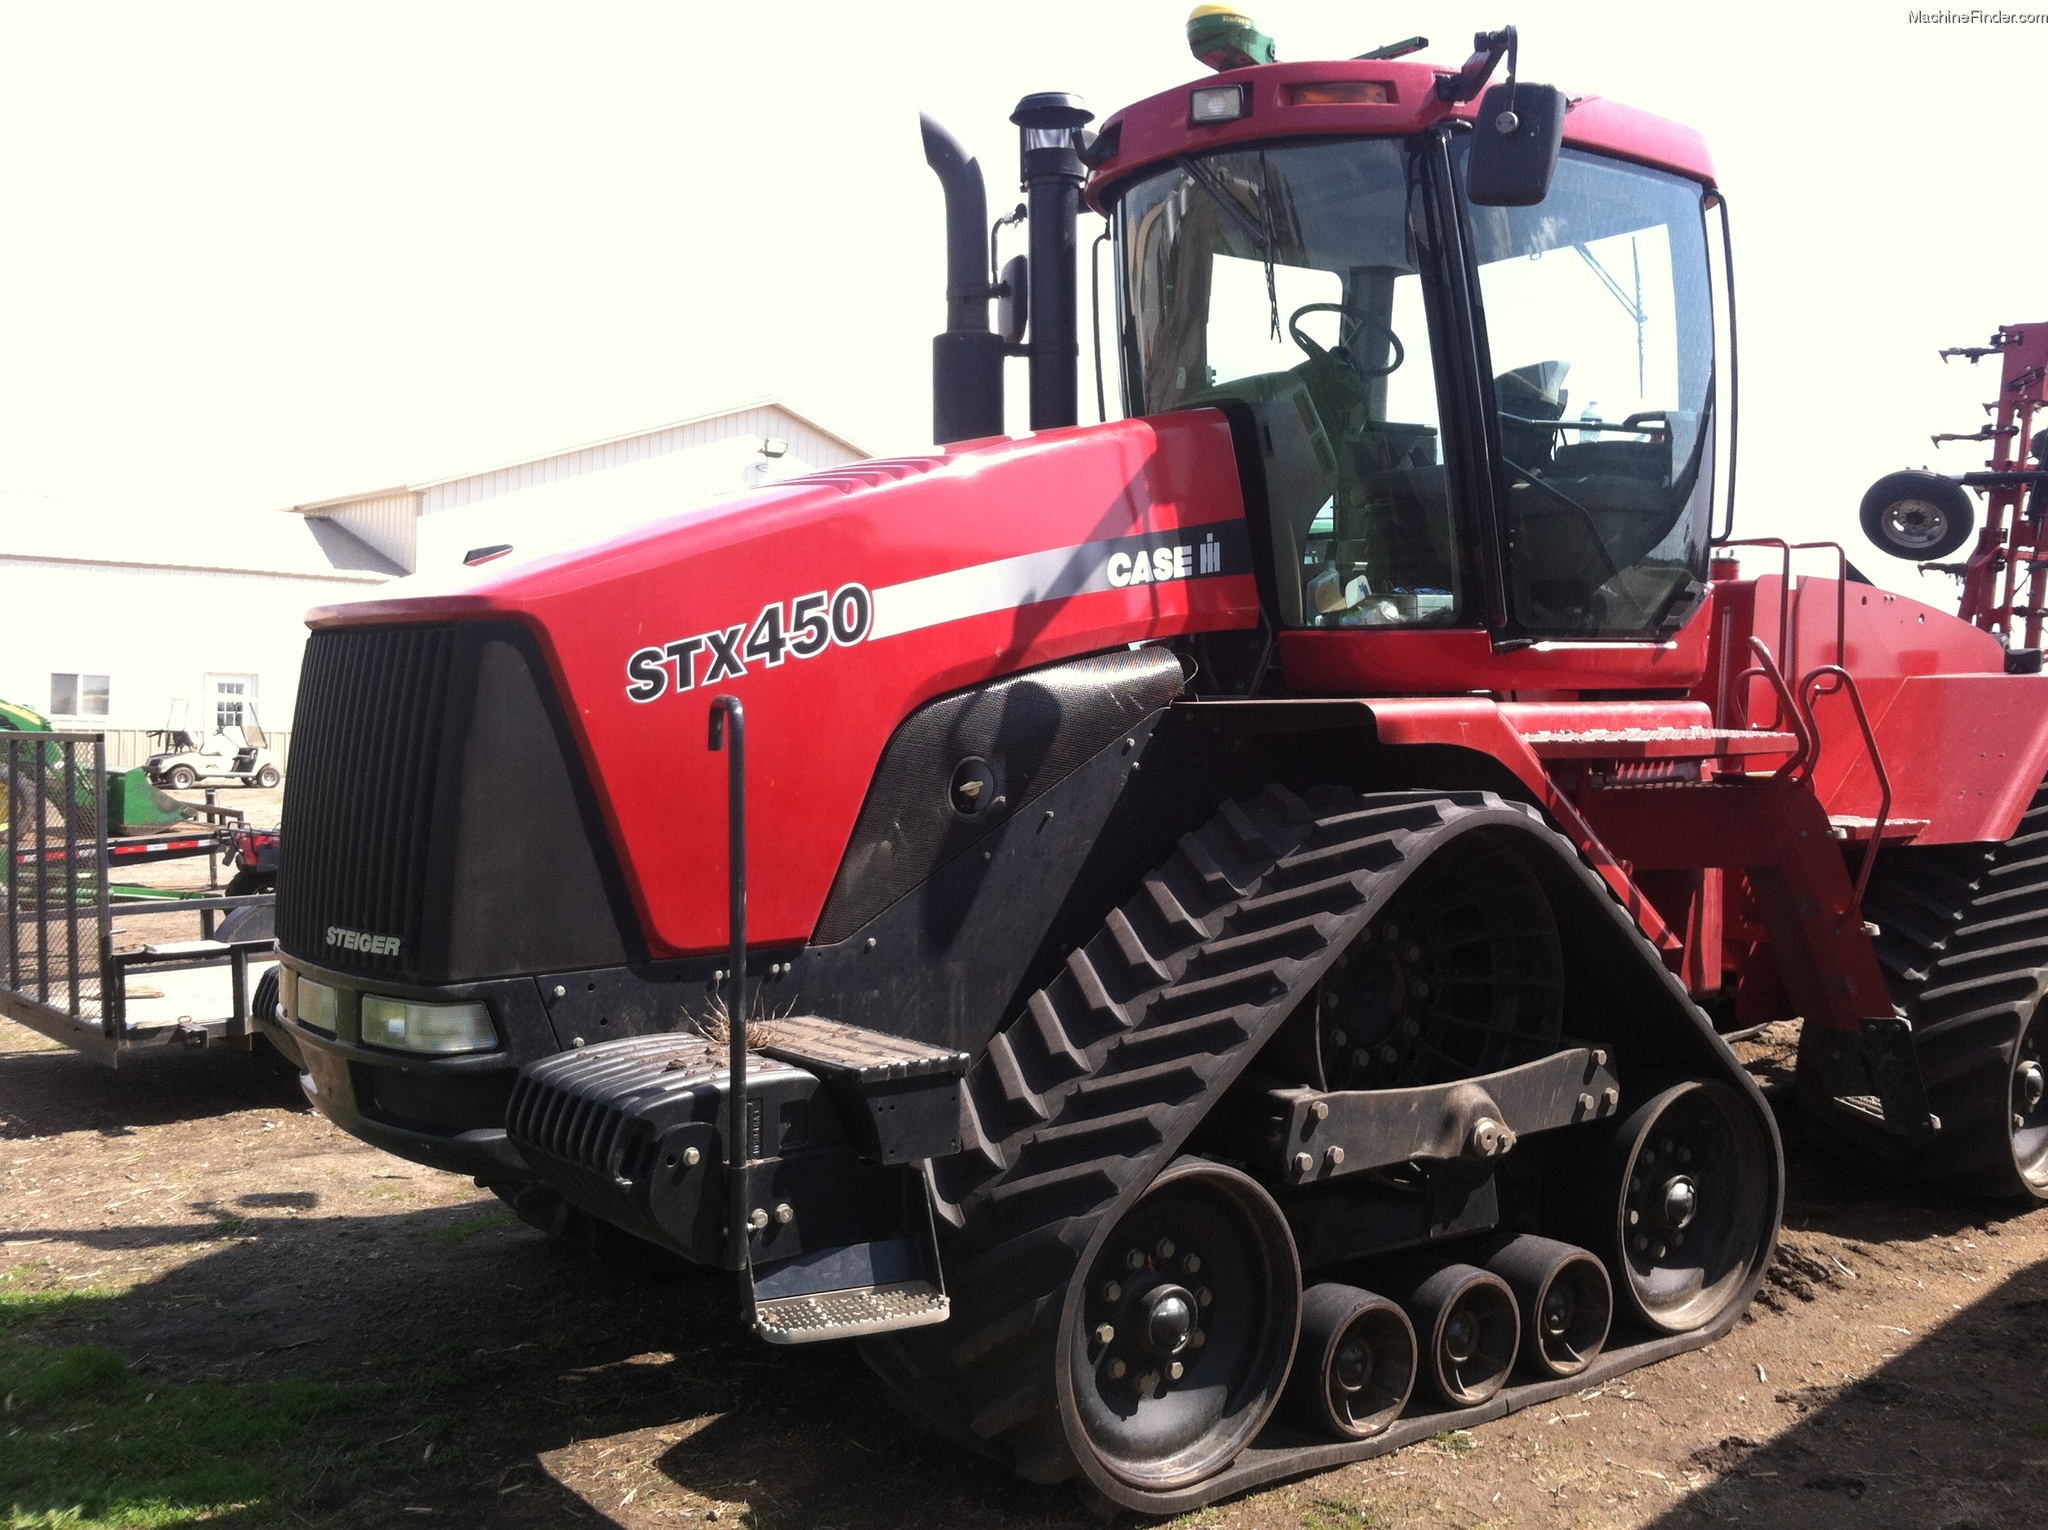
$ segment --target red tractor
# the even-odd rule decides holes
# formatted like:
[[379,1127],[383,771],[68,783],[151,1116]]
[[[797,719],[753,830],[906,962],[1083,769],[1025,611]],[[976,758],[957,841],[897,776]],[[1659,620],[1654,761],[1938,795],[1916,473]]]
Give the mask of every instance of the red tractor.
[[[993,281],[980,169],[933,123],[925,147],[947,191],[950,326],[934,346],[936,454],[834,468],[443,591],[317,611],[305,663],[277,907],[287,1017],[318,1107],[367,1142],[487,1184],[536,1224],[602,1223],[743,1278],[753,1330],[776,1344],[850,1337],[912,1414],[1041,1481],[1074,1479],[1094,1502],[1162,1514],[1479,1422],[1709,1341],[1736,1322],[1770,1261],[1783,1193],[1775,1120],[1718,1030],[1803,1016],[1798,1084],[1816,1130],[1849,1153],[1969,1192],[2048,1198],[2042,1071],[2048,678],[2014,673],[1991,633],[1847,576],[1794,577],[1794,548],[1772,542],[1759,578],[1722,553],[1734,469],[1731,303],[1722,194],[1696,134],[1628,107],[1513,79],[1513,31],[1487,35],[1459,70],[1403,56],[1284,64],[1243,18],[1206,13],[1190,29],[1216,75],[1091,120],[1071,96],[1029,96],[1019,108],[1029,263]],[[1128,419],[1080,427],[1075,217],[1084,200],[1114,233],[1114,343]],[[1002,436],[1002,356],[1029,355],[1032,435]]]

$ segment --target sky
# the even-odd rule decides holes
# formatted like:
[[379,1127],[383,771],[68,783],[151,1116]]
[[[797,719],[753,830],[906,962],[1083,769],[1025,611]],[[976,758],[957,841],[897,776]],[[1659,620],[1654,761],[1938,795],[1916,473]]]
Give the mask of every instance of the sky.
[[[765,396],[780,397],[879,454],[929,443],[929,337],[944,325],[942,201],[918,146],[919,109],[949,125],[983,161],[995,210],[1015,203],[1015,101],[1034,90],[1075,90],[1100,114],[1201,74],[1183,43],[1188,0],[711,5],[0,3],[0,491],[157,506],[203,531],[206,510],[268,508],[487,467]],[[1872,578],[1947,605],[1953,587],[1870,550],[1854,526],[1863,487],[1897,466],[1978,467],[1981,447],[1930,447],[1931,432],[1976,428],[1996,366],[1938,362],[1938,346],[1981,343],[1999,324],[2048,319],[2048,215],[2034,145],[2048,25],[1913,25],[1906,3],[1604,7],[1531,0],[1413,6],[1262,0],[1246,6],[1288,59],[1348,56],[1419,31],[1437,62],[1461,62],[1476,28],[1518,24],[1523,77],[1616,98],[1698,127],[1711,145],[1734,222],[1742,377],[1738,534],[1840,537]]]

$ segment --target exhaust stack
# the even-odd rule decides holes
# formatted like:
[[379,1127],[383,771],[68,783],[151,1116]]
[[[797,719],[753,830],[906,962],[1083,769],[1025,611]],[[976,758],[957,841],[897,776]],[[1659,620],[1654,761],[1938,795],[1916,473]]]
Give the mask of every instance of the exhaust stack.
[[1078,132],[1093,116],[1077,96],[1059,91],[1025,96],[1010,118],[1020,127],[1021,177],[1029,208],[1029,423],[1033,431],[1078,424],[1077,225],[1080,189],[1087,173],[1079,153]]
[[984,267],[984,241],[988,220],[985,185],[979,165],[951,133],[927,114],[920,117],[926,160],[941,182],[945,198],[947,239],[947,329],[933,340],[933,441],[942,444],[1003,434],[1003,341],[989,329],[988,303],[993,294]]

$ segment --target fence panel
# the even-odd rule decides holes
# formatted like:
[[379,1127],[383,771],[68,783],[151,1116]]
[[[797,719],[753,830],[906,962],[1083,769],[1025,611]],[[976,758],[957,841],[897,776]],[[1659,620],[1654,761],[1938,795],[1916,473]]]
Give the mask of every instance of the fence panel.
[[0,829],[6,844],[5,880],[0,889],[0,924],[4,924],[4,964],[0,971],[7,1013],[36,1024],[23,1010],[31,1005],[43,1019],[95,1025],[111,1039],[118,1019],[106,1002],[103,981],[111,934],[106,845],[106,736],[95,733],[44,733],[0,732]]

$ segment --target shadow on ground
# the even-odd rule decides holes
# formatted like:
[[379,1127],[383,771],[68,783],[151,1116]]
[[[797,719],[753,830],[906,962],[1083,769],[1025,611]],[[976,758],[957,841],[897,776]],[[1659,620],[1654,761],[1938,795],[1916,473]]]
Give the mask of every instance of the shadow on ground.
[[[1833,1530],[1919,1530],[2034,1530],[2048,1489],[2048,1269],[2038,1264],[1999,1286],[1863,1380],[1838,1387],[1803,1387],[1779,1396],[1804,1414],[1795,1427],[1764,1443],[1732,1435],[1696,1454],[1694,1463],[1723,1475],[1658,1520],[1659,1527],[1688,1527],[1714,1522],[1804,1530],[1823,1522]],[[2033,1405],[2018,1413],[1993,1399],[2028,1399]]]
[[[35,1236],[98,1251],[174,1244],[191,1252],[174,1270],[117,1295],[73,1297],[14,1330],[30,1346],[95,1345],[128,1357],[133,1380],[122,1407],[176,1392],[212,1407],[261,1411],[298,1386],[337,1402],[275,1448],[329,1464],[279,1476],[290,1492],[211,1521],[246,1526],[288,1514],[337,1526],[400,1523],[515,1527],[644,1522],[651,1497],[751,1507],[737,1522],[759,1530],[830,1525],[845,1530],[1094,1525],[1070,1488],[1038,1489],[901,1421],[848,1345],[771,1349],[742,1333],[732,1280],[636,1250],[595,1251],[552,1243],[488,1202],[380,1215],[332,1215],[313,1191],[255,1191],[192,1204],[177,1224],[33,1229]],[[1808,1411],[1784,1436],[1761,1444],[1730,1437],[1695,1458],[1718,1479],[1668,1511],[1660,1525],[1925,1526],[1932,1530],[1994,1530],[2037,1523],[2048,1472],[2048,1268],[2037,1266],[1992,1291],[1857,1386],[1787,1395]],[[89,1129],[113,1136],[158,1122],[299,1104],[293,1090],[232,1056],[170,1056],[113,1074],[66,1053],[9,1055],[9,1137]],[[1788,1120],[1789,1226],[1877,1244],[1985,1228],[2010,1213],[1881,1186],[1816,1159]],[[62,1513],[94,1484],[55,1478],[24,1496],[0,1464],[0,1498],[26,1515]],[[1898,1473],[1904,1459],[1938,1465],[1941,1490],[1904,1492]],[[1997,1397],[2034,1399],[2027,1414],[1991,1403]],[[20,1236],[0,1207],[0,1242]]]
[[[170,1226],[36,1229],[38,1236],[97,1250],[191,1245],[196,1255],[169,1274],[116,1295],[72,1301],[30,1325],[37,1346],[92,1344],[128,1357],[139,1388],[210,1388],[229,1407],[233,1394],[304,1382],[355,1399],[290,1448],[328,1453],[337,1469],[289,1502],[215,1517],[217,1524],[268,1522],[279,1506],[328,1524],[367,1524],[432,1509],[435,1524],[517,1526],[603,1521],[607,1474],[586,1443],[653,1430],[674,1441],[643,1452],[675,1486],[718,1503],[748,1502],[751,1527],[829,1524],[855,1530],[942,1526],[1093,1524],[1070,1493],[1031,1487],[917,1431],[891,1412],[850,1346],[770,1349],[742,1332],[731,1279],[633,1249],[599,1253],[552,1243],[495,1208],[464,1206],[382,1216],[294,1215],[260,1192]],[[37,1499],[0,1479],[18,1512],[62,1514],[91,1485],[57,1480]]]
[[295,1081],[279,1074],[260,1055],[219,1046],[196,1050],[166,1048],[132,1055],[111,1069],[69,1050],[18,1050],[0,1054],[8,1083],[5,1105],[0,1107],[0,1140],[51,1137],[87,1129],[108,1137],[125,1137],[139,1128],[225,1116],[260,1107],[304,1112],[310,1109]]
[[[1801,1414],[1796,1425],[1764,1443],[1733,1434],[1694,1454],[1693,1463],[1718,1476],[1655,1522],[1663,1530],[1719,1522],[1797,1530],[1824,1523],[1832,1530],[2035,1530],[2048,1497],[2048,1265],[2036,1264],[1995,1286],[1929,1333],[1901,1337],[1905,1347],[1876,1372],[1848,1385],[1797,1387],[1775,1395]],[[1788,1155],[1787,1231],[1821,1231],[1868,1246],[1993,1233],[2028,1210],[2009,1203],[1973,1202],[1880,1181],[1833,1162],[1811,1146],[1793,1112],[1780,1111]],[[1799,1287],[1799,1274],[1782,1260],[1764,1299],[1779,1302]]]

